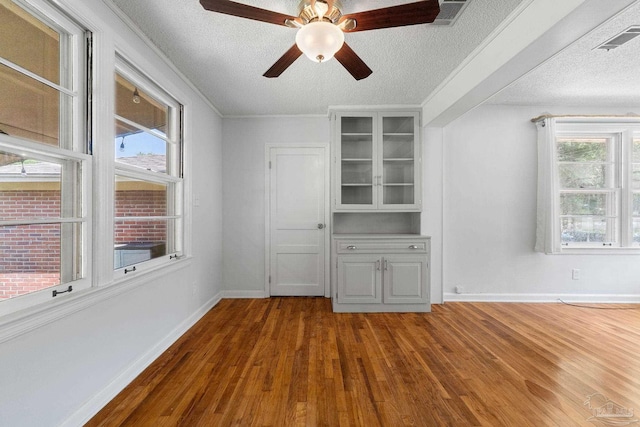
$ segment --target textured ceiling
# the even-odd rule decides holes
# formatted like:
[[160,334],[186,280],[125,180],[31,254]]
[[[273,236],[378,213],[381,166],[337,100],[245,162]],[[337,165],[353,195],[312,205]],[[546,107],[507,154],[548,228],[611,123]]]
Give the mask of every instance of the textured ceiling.
[[[267,79],[261,75],[294,43],[296,30],[285,27],[205,11],[196,0],[112,0],[177,66],[201,91],[224,116],[253,115],[326,114],[329,105],[418,105],[524,0],[470,0],[468,5],[453,26],[420,25],[346,34],[346,41],[373,71],[372,76],[357,82],[335,59],[319,65],[302,56],[277,79]],[[407,0],[343,0],[343,14],[407,3]],[[298,0],[241,0],[242,3],[296,16]]]
[[617,48],[609,51],[595,48],[631,26],[640,25],[640,2],[636,2],[627,9],[580,39],[494,96],[489,102],[495,104],[566,106],[613,107],[640,107],[640,36]]

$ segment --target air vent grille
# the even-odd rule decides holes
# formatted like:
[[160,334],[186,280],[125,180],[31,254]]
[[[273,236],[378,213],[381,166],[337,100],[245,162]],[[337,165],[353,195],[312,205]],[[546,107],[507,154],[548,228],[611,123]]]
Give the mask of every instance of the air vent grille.
[[597,47],[597,49],[610,50],[617,48],[635,38],[640,35],[640,26],[632,26],[620,33],[615,36]]
[[440,5],[440,12],[432,24],[435,25],[440,25],[449,26],[453,25],[470,0],[443,0]]

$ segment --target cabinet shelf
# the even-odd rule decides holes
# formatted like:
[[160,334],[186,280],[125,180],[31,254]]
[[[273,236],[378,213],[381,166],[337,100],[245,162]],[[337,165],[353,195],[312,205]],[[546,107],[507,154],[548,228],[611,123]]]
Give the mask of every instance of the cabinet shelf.
[[341,133],[342,136],[373,136],[373,134],[371,133]]
[[372,162],[372,159],[370,158],[341,158],[342,162]]
[[383,133],[383,136],[409,136],[413,137],[415,135],[412,133]]
[[414,186],[414,183],[385,183],[382,185],[387,186]]
[[384,158],[383,161],[386,162],[412,162],[415,160],[412,158]]
[[341,186],[344,187],[370,187],[374,184],[368,183],[342,183]]

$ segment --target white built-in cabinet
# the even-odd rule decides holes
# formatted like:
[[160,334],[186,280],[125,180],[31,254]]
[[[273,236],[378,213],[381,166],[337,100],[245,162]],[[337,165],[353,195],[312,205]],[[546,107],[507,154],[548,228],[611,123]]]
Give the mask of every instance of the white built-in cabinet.
[[419,112],[411,110],[390,111],[336,111],[332,113],[332,201],[332,274],[331,281],[333,310],[338,312],[430,312],[429,281],[430,238],[420,235],[421,189],[421,153]]
[[333,148],[335,171],[334,210],[339,211],[394,210],[399,211],[419,211],[421,207],[421,166],[419,128],[419,112],[338,112],[333,114],[334,142]]
[[401,236],[371,235],[334,235],[335,290],[333,309],[339,312],[381,312],[400,311],[423,312],[430,311],[429,298],[429,259],[430,241],[428,237],[412,235]]

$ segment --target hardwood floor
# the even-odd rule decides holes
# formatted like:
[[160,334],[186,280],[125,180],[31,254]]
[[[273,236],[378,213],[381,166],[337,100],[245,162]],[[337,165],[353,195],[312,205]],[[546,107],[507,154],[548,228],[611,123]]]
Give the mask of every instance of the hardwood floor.
[[[614,309],[591,309],[558,304],[452,303],[434,306],[431,314],[332,314],[329,300],[322,298],[273,298],[250,300],[223,300],[87,424],[91,426],[224,426],[231,425],[284,426],[288,425],[329,426],[563,426],[588,425],[594,409],[609,400],[629,410],[640,412],[640,306],[600,306]],[[614,421],[632,421],[640,417],[617,417]],[[584,405],[590,395],[590,406]]]

